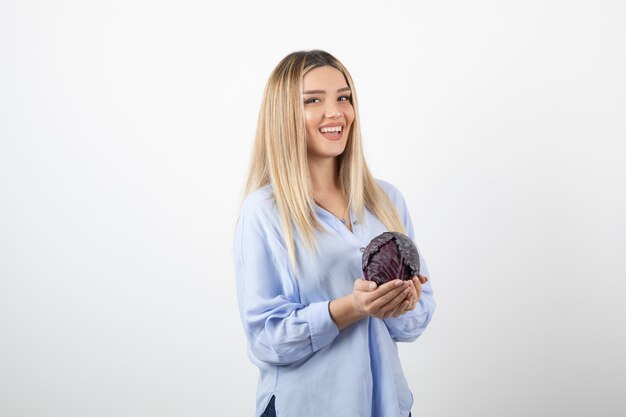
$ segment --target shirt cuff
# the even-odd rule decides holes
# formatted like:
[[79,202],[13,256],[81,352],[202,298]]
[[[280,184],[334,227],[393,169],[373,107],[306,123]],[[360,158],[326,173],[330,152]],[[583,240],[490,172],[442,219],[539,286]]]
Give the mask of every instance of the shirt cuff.
[[395,318],[390,318],[384,319],[385,323],[386,323],[392,337],[401,337],[407,333],[411,333],[423,325],[427,317],[427,312],[423,310],[422,303],[418,303],[418,306],[413,310],[402,315],[402,316]]
[[402,333],[405,329],[408,324],[410,317],[413,312],[408,312],[399,317],[395,318],[388,318],[384,319],[384,321],[391,332],[391,335],[394,337]]
[[324,347],[333,341],[338,336],[339,331],[330,314],[329,307],[329,301],[311,303],[308,307],[307,316],[311,335],[312,347],[314,352]]

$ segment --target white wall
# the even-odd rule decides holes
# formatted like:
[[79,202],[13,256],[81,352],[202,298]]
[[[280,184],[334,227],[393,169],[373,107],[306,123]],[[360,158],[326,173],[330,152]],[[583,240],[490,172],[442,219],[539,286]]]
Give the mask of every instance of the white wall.
[[624,296],[626,237],[626,5],[619,1],[499,1],[373,2],[254,2],[215,6],[205,1],[5,1],[0,2],[0,415],[10,417],[252,416],[257,371],[248,361],[236,303],[231,247],[232,234],[264,84],[275,64],[290,51],[317,48],[328,50],[348,66],[357,85],[367,158],[376,176],[396,184],[408,201],[421,248],[431,271],[438,309],[429,329],[414,343],[399,347],[415,398],[415,416],[613,416],[625,414],[626,350]]

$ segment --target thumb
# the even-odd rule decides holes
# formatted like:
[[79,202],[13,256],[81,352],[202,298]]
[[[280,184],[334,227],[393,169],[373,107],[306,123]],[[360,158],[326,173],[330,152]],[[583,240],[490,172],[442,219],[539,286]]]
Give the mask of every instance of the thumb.
[[356,279],[356,288],[361,291],[371,291],[377,288],[377,284],[375,282],[366,280],[361,278]]

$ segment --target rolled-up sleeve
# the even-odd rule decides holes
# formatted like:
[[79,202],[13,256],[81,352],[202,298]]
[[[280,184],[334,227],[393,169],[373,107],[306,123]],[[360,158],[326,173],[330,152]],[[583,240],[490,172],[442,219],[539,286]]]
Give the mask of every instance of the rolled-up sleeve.
[[399,317],[384,319],[391,336],[396,342],[411,342],[416,340],[423,332],[431,320],[433,314],[435,309],[435,303],[433,297],[433,291],[429,280],[426,284],[422,285],[422,291],[421,296],[414,310],[410,311]]
[[[422,292],[419,300],[414,310],[406,313],[399,317],[384,319],[386,325],[393,340],[397,342],[411,342],[417,339],[423,332],[430,322],[436,306],[433,295],[433,291],[430,279],[430,274],[420,251],[418,247],[418,252],[420,260],[420,274],[427,276],[430,280],[422,285]],[[408,236],[415,244],[415,236],[412,221],[405,201],[399,190],[388,183],[384,184],[391,190],[390,197],[395,203],[406,230]]]
[[233,241],[233,249],[238,299],[240,315],[251,352],[258,360],[276,365],[285,365],[296,362],[309,356],[331,343],[340,333],[330,315],[328,304],[330,300],[316,302],[306,305],[300,302],[292,271],[289,265],[287,251],[276,220],[272,218],[272,205],[266,200],[255,198],[247,198],[242,206]]

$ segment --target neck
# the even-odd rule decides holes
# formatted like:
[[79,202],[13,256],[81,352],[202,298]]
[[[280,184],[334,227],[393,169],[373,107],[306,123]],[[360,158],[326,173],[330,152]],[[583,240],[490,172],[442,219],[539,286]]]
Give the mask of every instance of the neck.
[[308,162],[311,181],[313,192],[317,194],[323,194],[329,192],[337,191],[339,189],[337,160],[335,157],[329,158],[310,160]]

